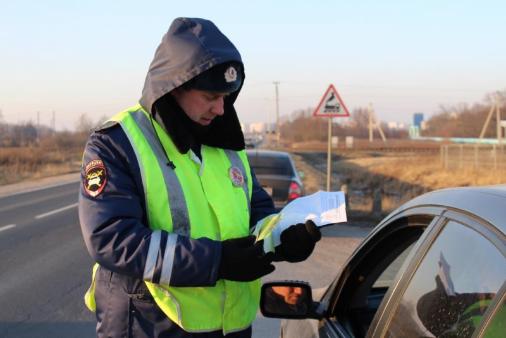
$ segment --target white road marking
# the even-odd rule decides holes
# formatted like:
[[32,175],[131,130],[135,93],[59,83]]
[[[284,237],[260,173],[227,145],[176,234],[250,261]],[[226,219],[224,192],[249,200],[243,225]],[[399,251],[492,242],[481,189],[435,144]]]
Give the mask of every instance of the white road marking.
[[46,217],[72,208],[76,207],[78,204],[79,203],[75,203],[70,205],[57,209],[35,216],[35,219],[38,219]]
[[0,227],[0,232],[16,227],[16,224],[12,224],[8,225]]

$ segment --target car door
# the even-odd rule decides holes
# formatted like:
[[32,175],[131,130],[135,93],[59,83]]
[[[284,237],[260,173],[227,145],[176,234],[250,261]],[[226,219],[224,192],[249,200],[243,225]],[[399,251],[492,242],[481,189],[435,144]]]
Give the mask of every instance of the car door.
[[[416,253],[406,269],[396,289],[391,292],[388,303],[383,303],[369,329],[368,336],[373,337],[470,337],[484,334],[488,337],[504,337],[499,327],[504,328],[504,302],[506,287],[506,242],[504,234],[493,225],[472,215],[456,211],[447,211]],[[502,320],[495,320],[495,316],[502,316]]]
[[385,298],[388,291],[396,282],[396,275],[404,269],[405,261],[411,259],[412,252],[418,245],[426,230],[430,228],[442,211],[440,208],[425,208],[411,209],[389,219],[378,226],[374,230],[357,249],[346,264],[340,275],[328,289],[321,301],[320,306],[327,308],[325,317],[317,324],[312,320],[285,322],[282,328],[282,337],[301,337],[301,332],[306,332],[304,337],[361,337],[365,336],[375,314]]

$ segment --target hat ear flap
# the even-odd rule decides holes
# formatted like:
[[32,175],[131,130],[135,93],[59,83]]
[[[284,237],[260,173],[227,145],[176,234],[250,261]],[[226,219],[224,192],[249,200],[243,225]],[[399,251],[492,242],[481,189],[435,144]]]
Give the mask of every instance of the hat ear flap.
[[205,136],[202,143],[212,146],[222,148],[238,151],[245,149],[245,144],[243,132],[236,112],[231,100],[225,100],[225,113],[221,116],[216,116],[209,127],[209,131]]

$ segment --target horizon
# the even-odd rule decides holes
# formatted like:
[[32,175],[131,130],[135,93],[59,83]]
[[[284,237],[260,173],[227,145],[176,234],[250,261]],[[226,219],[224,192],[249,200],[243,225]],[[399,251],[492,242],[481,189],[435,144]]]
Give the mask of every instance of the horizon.
[[427,1],[378,3],[367,1],[357,4],[323,1],[310,4],[302,1],[245,3],[225,1],[217,5],[197,1],[190,4],[171,4],[154,0],[149,7],[129,0],[120,4],[92,1],[84,4],[53,1],[32,4],[25,2],[7,3],[0,16],[0,38],[3,48],[0,66],[0,108],[7,123],[37,121],[37,111],[41,115],[40,124],[50,125],[53,109],[56,114],[56,130],[73,130],[80,115],[86,112],[94,122],[103,116],[110,116],[136,103],[141,93],[145,74],[158,43],[173,19],[179,16],[192,16],[210,18],[238,48],[245,64],[246,80],[235,106],[243,124],[258,122],[273,123],[275,119],[275,91],[273,82],[279,81],[280,117],[289,116],[293,111],[316,106],[330,83],[334,84],[350,111],[372,103],[377,117],[381,121],[410,123],[414,112],[423,112],[426,120],[443,106],[481,103],[486,95],[506,88],[505,45],[497,42],[496,34],[506,30],[506,23],[502,18],[506,4],[498,1],[484,1],[478,5],[470,1],[449,2]]

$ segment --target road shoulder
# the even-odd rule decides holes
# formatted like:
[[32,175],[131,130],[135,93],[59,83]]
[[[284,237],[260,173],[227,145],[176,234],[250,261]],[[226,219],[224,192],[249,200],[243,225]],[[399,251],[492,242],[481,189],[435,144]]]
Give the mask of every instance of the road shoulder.
[[80,174],[78,172],[61,175],[28,180],[12,184],[9,184],[0,186],[0,197],[12,195],[39,190],[49,187],[61,185],[74,182],[78,182]]

